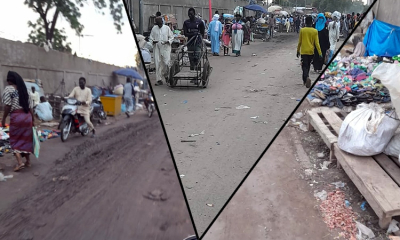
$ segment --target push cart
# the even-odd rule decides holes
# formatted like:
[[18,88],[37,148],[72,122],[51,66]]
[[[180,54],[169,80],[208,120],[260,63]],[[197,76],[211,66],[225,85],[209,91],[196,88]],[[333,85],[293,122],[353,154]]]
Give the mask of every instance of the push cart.
[[[175,57],[172,62],[171,66],[169,67],[167,83],[168,87],[197,87],[206,88],[209,82],[209,78],[212,71],[208,58],[207,52],[207,48],[200,34],[198,34],[190,39],[187,43],[183,45],[178,49]],[[197,54],[198,63],[194,68],[194,70],[190,70],[190,58],[192,54]],[[200,51],[197,52],[188,50],[188,46],[197,42],[201,42],[201,46]]]

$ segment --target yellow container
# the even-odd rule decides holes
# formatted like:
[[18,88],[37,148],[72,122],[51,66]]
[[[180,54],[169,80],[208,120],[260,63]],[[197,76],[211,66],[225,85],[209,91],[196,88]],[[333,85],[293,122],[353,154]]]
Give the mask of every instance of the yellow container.
[[113,116],[117,116],[121,114],[122,96],[114,95],[104,95],[106,96],[101,96],[100,98],[104,108],[104,110],[107,114],[108,115]]

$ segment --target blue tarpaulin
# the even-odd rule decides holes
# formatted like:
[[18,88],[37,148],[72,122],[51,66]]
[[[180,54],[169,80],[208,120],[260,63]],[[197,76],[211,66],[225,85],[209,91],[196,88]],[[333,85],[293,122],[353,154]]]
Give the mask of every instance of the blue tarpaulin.
[[370,26],[367,31],[364,40],[364,44],[366,48],[365,56],[374,56],[372,55],[387,57],[391,57],[396,56],[400,54],[400,27],[383,22],[375,19]]
[[246,5],[248,6],[244,6],[243,8],[248,10],[257,11],[264,13],[267,13],[267,10],[261,6],[259,5]]

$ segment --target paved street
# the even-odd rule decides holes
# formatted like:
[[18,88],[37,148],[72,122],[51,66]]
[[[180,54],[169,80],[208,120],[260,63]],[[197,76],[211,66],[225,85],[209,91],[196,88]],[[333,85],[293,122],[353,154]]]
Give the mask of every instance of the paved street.
[[[296,57],[296,50],[298,35],[294,33],[282,33],[269,42],[258,41],[242,48],[242,57],[210,57],[211,66],[214,68],[208,88],[202,89],[169,88],[165,85],[153,87],[156,97],[179,171],[182,176],[183,183],[198,232],[202,234],[268,144],[307,90],[302,84],[299,61]],[[248,109],[235,109],[242,104],[251,108]],[[200,134],[203,130],[205,134],[188,138],[192,134]],[[180,140],[197,140],[189,144]],[[151,74],[153,84],[155,75]],[[258,56],[251,56],[254,52]]]

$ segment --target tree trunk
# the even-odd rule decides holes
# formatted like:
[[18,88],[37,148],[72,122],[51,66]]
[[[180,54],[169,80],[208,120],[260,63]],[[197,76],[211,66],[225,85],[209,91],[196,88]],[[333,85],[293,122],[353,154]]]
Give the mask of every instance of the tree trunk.
[[52,20],[50,29],[49,30],[47,25],[46,32],[46,39],[52,43],[53,43],[54,32],[57,21],[60,11],[57,9],[53,17],[53,20]]

